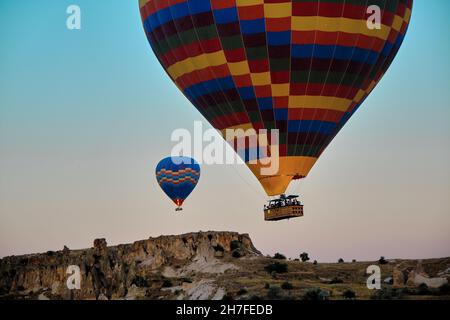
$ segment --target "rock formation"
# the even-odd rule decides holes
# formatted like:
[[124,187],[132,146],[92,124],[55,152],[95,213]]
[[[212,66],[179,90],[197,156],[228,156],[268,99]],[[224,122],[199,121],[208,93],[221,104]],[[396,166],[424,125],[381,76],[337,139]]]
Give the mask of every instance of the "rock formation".
[[394,286],[400,287],[405,286],[419,286],[422,284],[426,284],[430,288],[438,288],[443,285],[448,283],[447,277],[430,277],[428,273],[424,269],[423,262],[420,260],[418,260],[415,266],[411,266],[411,262],[407,261],[399,264],[394,267],[393,274],[393,282]]
[[[310,263],[262,255],[253,245],[248,235],[231,232],[216,232],[210,231],[171,236],[163,236],[116,246],[108,246],[105,239],[96,239],[90,249],[72,250],[66,246],[60,251],[0,258],[0,299],[96,299],[100,300],[115,299],[227,299],[246,300],[269,299],[311,299],[312,295],[320,299],[343,299],[348,288],[357,293],[357,299],[376,299],[399,298],[393,294],[400,292],[403,299],[450,299],[450,286],[444,284],[450,280],[450,258],[427,259],[422,261],[396,259],[380,266],[384,280],[380,291],[367,290],[367,268],[380,261],[360,261],[352,263]],[[419,285],[426,283],[428,288]]]
[[[85,250],[69,250],[65,245],[62,251],[7,257],[0,260],[0,296],[21,294],[24,298],[93,299],[127,298],[132,299],[143,297],[151,298],[154,291],[161,292],[161,287],[167,287],[167,296],[176,293],[181,298],[221,298],[224,294],[223,290],[207,279],[195,284],[188,278],[197,273],[207,274],[222,273],[239,267],[226,259],[238,252],[240,256],[249,257],[260,256],[260,252],[254,247],[248,235],[231,232],[201,232],[172,236],[162,236],[127,244],[108,247],[105,239],[95,239],[93,247]],[[69,275],[65,272],[70,264],[80,267],[81,286],[79,290],[69,290],[66,284]],[[170,278],[174,278],[179,285],[172,284]]]

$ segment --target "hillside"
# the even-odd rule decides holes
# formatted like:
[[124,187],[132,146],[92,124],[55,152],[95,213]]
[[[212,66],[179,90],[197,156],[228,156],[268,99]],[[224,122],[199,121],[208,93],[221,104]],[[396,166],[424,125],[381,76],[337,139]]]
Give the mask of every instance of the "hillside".
[[[319,263],[295,261],[265,257],[253,245],[249,235],[232,232],[215,232],[211,231],[159,237],[116,246],[107,246],[105,239],[96,239],[92,248],[81,250],[71,250],[66,247],[62,251],[6,257],[0,260],[0,299],[282,299],[343,299],[344,295],[350,298],[355,294],[356,299],[449,299],[450,258],[421,260],[389,260],[382,264],[378,262]],[[382,290],[369,290],[366,285],[368,265],[379,264],[382,274]],[[80,267],[81,289],[69,290],[66,284],[69,275],[66,271],[70,264]]]

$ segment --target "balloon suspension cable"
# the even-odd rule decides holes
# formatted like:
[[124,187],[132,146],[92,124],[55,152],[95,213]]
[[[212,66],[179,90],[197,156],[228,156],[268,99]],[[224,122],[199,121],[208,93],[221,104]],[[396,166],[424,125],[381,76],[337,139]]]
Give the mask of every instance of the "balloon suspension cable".
[[246,178],[242,176],[234,165],[232,165],[232,167],[236,173],[237,173],[241,180],[243,180],[251,189],[253,191],[260,197],[265,200],[266,200],[266,198],[262,193],[262,192],[257,190],[254,185],[253,185],[245,179]]

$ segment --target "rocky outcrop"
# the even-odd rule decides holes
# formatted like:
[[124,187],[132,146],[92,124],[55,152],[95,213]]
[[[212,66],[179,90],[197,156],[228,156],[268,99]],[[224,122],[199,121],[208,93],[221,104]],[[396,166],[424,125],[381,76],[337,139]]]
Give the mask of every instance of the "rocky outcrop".
[[438,288],[446,284],[448,284],[448,280],[446,278],[438,277],[434,277],[432,278],[426,275],[412,273],[409,277],[408,282],[407,280],[407,285],[415,286],[419,286],[423,284],[427,285],[428,288]]
[[[287,259],[281,260],[262,255],[253,245],[248,235],[231,232],[215,232],[211,231],[159,237],[116,246],[108,246],[105,239],[96,239],[90,249],[72,250],[65,246],[61,251],[7,257],[0,260],[0,299],[97,299],[101,300],[114,299],[232,299],[237,300],[260,299],[307,299],[312,292],[325,293],[335,299],[344,298],[343,290],[349,288],[358,293],[357,299],[389,298],[383,295],[379,296],[367,288],[367,268],[377,262],[334,263],[308,263]],[[408,286],[419,286],[423,282],[429,287],[411,288],[391,291],[400,292],[405,299],[415,299],[423,294],[428,299],[450,299],[449,285],[440,285],[450,279],[450,258],[436,258],[421,261],[395,259],[381,266],[385,278],[381,289],[391,289],[392,284],[401,288]],[[79,290],[75,276],[78,271],[81,276]],[[280,273],[272,272],[274,266],[280,266]],[[282,289],[284,283],[291,284],[291,289]]]
[[431,277],[424,269],[423,263],[420,259],[415,266],[411,266],[409,262],[404,262],[398,265],[396,265],[393,271],[393,284],[398,287],[405,286],[419,286],[424,283],[426,285],[430,288],[438,288],[443,285],[448,283],[447,277]]
[[394,266],[392,277],[393,279],[393,285],[399,287],[401,287],[405,285],[408,278],[408,276],[409,272],[413,270],[413,267],[405,267],[401,264]]
[[[63,250],[55,252],[50,251],[46,253],[7,257],[0,260],[0,296],[21,296],[25,298],[54,299],[96,299],[155,298],[154,294],[164,292],[167,298],[187,297],[200,298],[213,298],[215,294],[220,298],[224,293],[209,280],[197,283],[188,278],[197,274],[216,274],[238,269],[233,260],[236,252],[244,258],[260,256],[260,252],[254,247],[248,235],[231,232],[199,232],[172,236],[161,236],[128,244],[108,247],[105,239],[96,239],[92,248],[81,250],[70,250],[65,245]],[[81,279],[80,289],[69,290],[66,284],[69,276],[66,271],[71,264],[79,267]],[[161,291],[161,288],[172,288],[177,289]]]

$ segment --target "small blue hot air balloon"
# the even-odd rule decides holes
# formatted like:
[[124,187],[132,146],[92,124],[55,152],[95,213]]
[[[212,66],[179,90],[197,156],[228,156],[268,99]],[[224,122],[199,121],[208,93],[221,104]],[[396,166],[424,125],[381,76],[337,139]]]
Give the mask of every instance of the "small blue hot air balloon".
[[187,157],[182,157],[179,156],[175,157],[169,157],[165,158],[159,162],[156,168],[156,178],[161,188],[177,206],[176,211],[182,210],[181,206],[185,200],[197,185],[200,175],[200,166],[194,159]]

